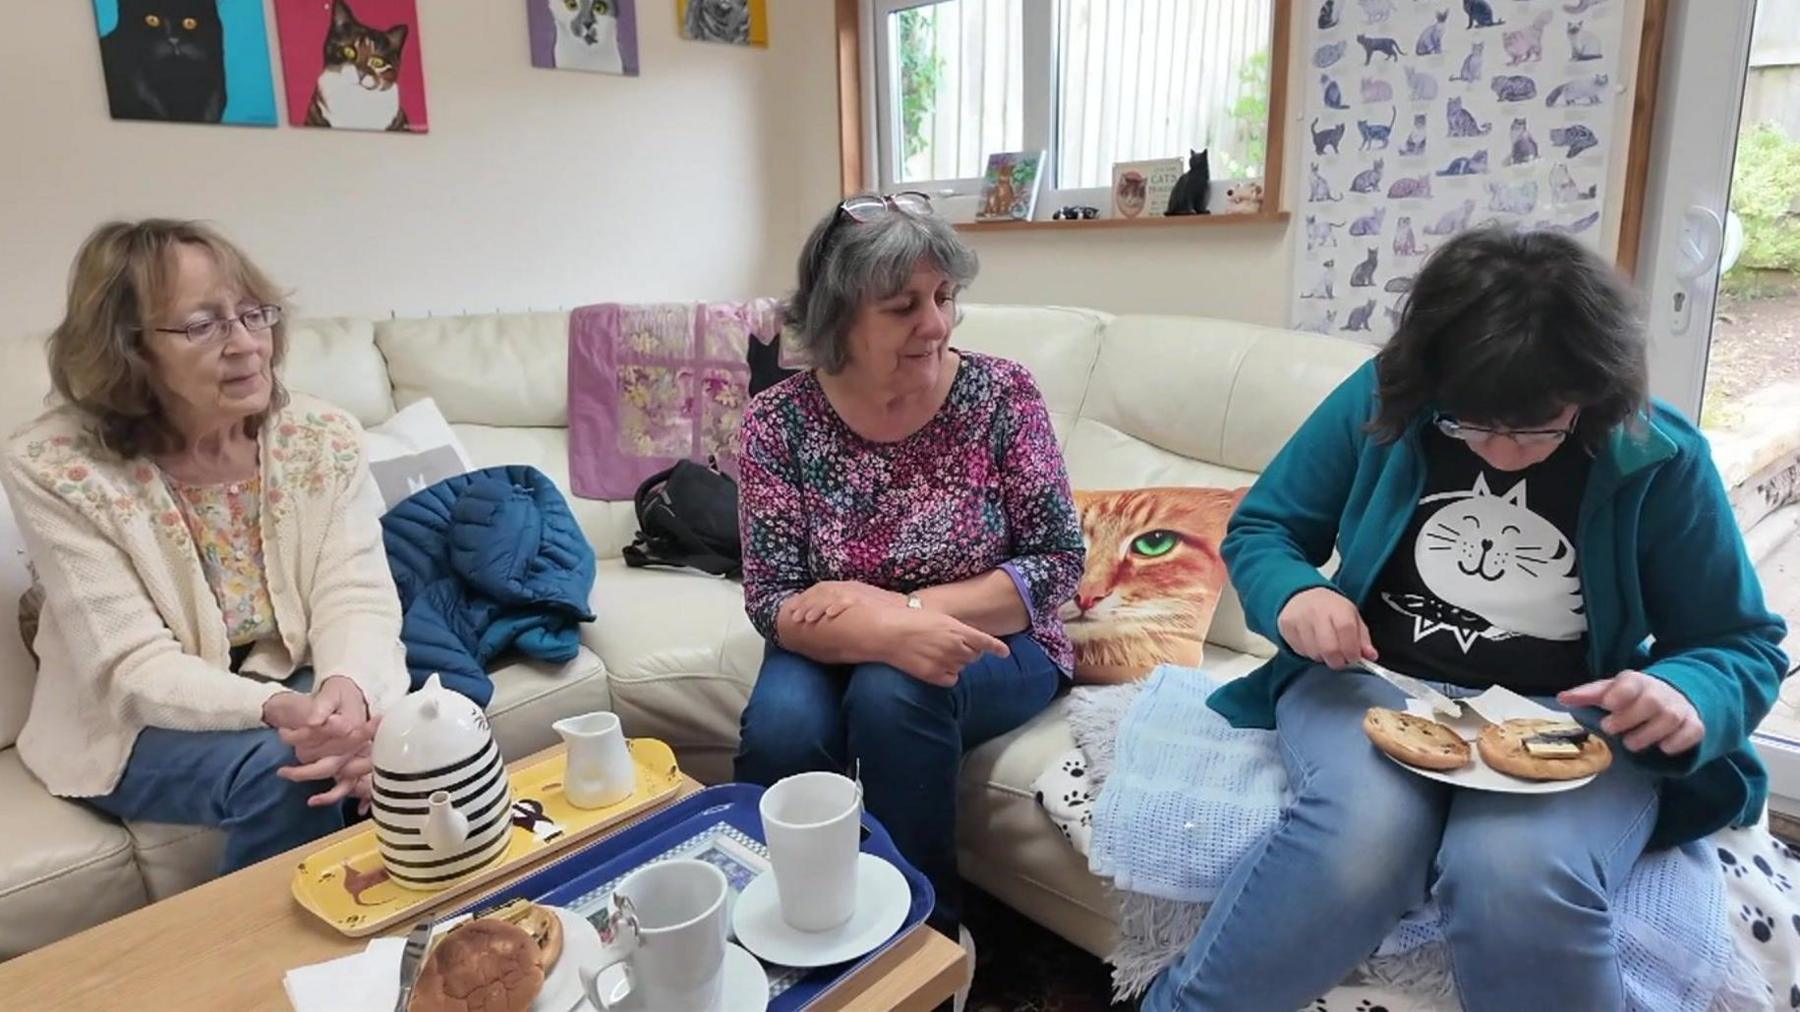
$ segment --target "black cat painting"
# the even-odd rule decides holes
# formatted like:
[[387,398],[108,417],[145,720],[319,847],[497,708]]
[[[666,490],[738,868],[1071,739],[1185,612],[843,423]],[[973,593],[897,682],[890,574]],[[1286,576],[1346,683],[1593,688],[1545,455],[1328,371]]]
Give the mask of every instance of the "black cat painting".
[[100,45],[111,113],[114,119],[204,123],[222,122],[227,102],[225,33],[215,0],[118,0],[118,24],[102,38]]

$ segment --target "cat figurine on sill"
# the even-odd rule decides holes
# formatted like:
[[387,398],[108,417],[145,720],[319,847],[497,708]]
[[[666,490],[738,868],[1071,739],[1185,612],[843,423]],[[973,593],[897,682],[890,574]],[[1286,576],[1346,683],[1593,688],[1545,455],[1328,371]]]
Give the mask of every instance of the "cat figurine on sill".
[[223,25],[214,0],[119,0],[117,26],[99,41],[109,104],[113,119],[209,123],[221,123],[227,100]]
[[1415,55],[1423,56],[1432,55],[1441,55],[1443,51],[1443,43],[1449,11],[1445,9],[1435,14],[1435,21],[1423,30],[1415,46]]
[[1211,214],[1207,206],[1209,197],[1210,179],[1209,154],[1207,148],[1196,152],[1190,150],[1188,169],[1177,180],[1171,193],[1165,216],[1202,215]]
[[1464,11],[1468,20],[1466,28],[1470,29],[1495,27],[1506,23],[1496,18],[1493,6],[1488,0],[1462,0]]
[[1480,80],[1483,75],[1484,42],[1477,41],[1472,44],[1470,52],[1464,61],[1458,73],[1452,76],[1450,80],[1454,82],[1472,83]]
[[1521,116],[1513,120],[1510,128],[1511,144],[1510,154],[1505,163],[1509,166],[1515,166],[1527,164],[1539,158],[1539,150],[1537,142],[1529,130],[1527,120]]
[[[1075,650],[1075,680],[1089,685],[1140,680],[1162,663],[1194,667],[1203,661],[1205,635],[1226,585],[1226,571],[1218,549],[1231,515],[1248,489],[1147,488],[1122,491],[1076,491],[1073,499],[1089,553],[1074,599],[1060,611]],[[1335,310],[1313,321],[1329,329]]]
[[410,131],[410,125],[401,103],[399,79],[410,29],[405,23],[383,30],[361,23],[345,0],[332,0],[331,20],[325,39],[325,61],[304,122],[306,126],[379,131]]
[[1566,31],[1571,51],[1571,62],[1582,62],[1598,60],[1604,57],[1598,35],[1584,30],[1583,21],[1570,21],[1566,27]]
[[557,68],[622,74],[624,70],[622,52],[619,46],[617,14],[612,0],[538,0],[549,8],[555,27],[554,61]]

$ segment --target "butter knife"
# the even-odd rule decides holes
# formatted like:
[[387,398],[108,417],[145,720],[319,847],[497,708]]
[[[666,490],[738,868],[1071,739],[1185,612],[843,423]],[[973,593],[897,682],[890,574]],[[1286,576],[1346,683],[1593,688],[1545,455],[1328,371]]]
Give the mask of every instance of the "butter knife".
[[1380,664],[1365,659],[1359,662],[1359,666],[1385,680],[1410,697],[1427,703],[1432,711],[1453,718],[1459,717],[1463,714],[1460,704],[1417,679],[1399,673]]
[[428,948],[434,925],[430,919],[416,924],[409,934],[402,955],[399,974],[399,992],[393,1012],[406,1012]]

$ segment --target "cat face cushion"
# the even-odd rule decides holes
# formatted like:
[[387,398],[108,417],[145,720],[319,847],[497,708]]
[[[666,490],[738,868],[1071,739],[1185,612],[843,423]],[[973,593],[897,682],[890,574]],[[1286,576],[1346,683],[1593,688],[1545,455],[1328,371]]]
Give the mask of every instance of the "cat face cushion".
[[1229,518],[1247,490],[1163,487],[1121,491],[1076,491],[1074,496],[1087,548],[1087,563],[1075,598],[1060,611],[1076,650],[1076,682],[1102,684],[1138,680],[1163,663],[1197,667],[1203,658],[1206,635],[1228,579],[1219,549]]

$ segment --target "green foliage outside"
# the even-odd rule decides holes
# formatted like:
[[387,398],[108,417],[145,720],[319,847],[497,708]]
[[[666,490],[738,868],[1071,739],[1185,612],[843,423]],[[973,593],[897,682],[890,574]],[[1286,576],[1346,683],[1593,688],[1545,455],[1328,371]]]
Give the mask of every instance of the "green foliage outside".
[[1756,271],[1800,272],[1800,217],[1792,212],[1800,198],[1800,142],[1789,139],[1777,126],[1761,123],[1744,131],[1740,136],[1731,195],[1731,207],[1743,223],[1745,243],[1743,252],[1726,280],[1726,293],[1752,297],[1766,286],[1757,276]]
[[1264,174],[1266,159],[1269,106],[1270,55],[1266,50],[1249,58],[1240,69],[1238,74],[1239,96],[1231,108],[1229,127],[1237,143],[1225,143],[1223,160],[1213,168],[1215,177],[1230,178],[1261,178]]
[[944,67],[944,59],[936,52],[933,35],[935,10],[928,8],[912,8],[899,13],[900,84],[902,131],[902,161],[908,165],[907,178],[919,178],[931,175],[929,164],[920,172],[910,171],[912,160],[930,149],[927,127],[937,96],[937,89]]

